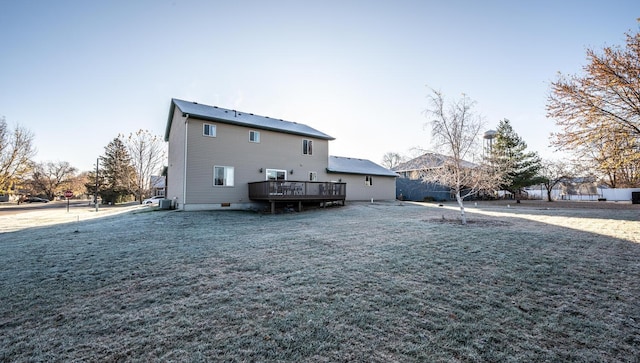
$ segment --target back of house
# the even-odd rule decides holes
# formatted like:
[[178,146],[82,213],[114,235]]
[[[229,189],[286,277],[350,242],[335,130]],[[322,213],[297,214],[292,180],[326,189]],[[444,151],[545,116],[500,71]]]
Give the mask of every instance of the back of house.
[[[282,185],[293,181],[315,183],[346,181],[354,175],[341,170],[337,172],[329,168],[329,142],[333,137],[304,124],[176,99],[172,99],[165,133],[169,153],[166,184],[166,198],[172,200],[175,207],[186,210],[208,210],[221,208],[236,209],[258,208],[265,201],[251,200],[249,190],[250,183],[272,181]],[[380,188],[385,188],[386,192],[371,196],[393,199],[395,187],[389,188],[389,180],[380,183]],[[360,186],[354,185],[353,195],[358,196],[357,190],[367,185],[365,180]],[[386,177],[395,180],[395,174],[385,169]],[[275,197],[281,194],[275,190],[269,194]]]

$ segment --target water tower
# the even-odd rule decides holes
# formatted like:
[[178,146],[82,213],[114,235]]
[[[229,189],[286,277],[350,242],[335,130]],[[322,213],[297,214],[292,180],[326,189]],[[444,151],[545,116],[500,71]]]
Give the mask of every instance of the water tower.
[[494,138],[497,136],[497,131],[493,130],[488,130],[484,133],[483,138],[483,151],[490,155],[492,151],[493,143]]

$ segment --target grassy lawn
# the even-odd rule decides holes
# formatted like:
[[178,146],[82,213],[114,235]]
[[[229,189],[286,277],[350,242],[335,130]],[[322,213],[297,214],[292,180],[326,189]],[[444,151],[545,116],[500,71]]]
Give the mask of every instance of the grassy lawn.
[[640,248],[640,209],[544,208],[491,206],[468,209],[469,226],[457,225],[455,209],[406,203],[357,204],[301,213],[266,215],[241,212],[140,212],[71,224],[28,229],[0,235],[0,361],[123,361],[334,362],[351,361],[374,362],[572,361],[577,362],[636,361],[640,355]]

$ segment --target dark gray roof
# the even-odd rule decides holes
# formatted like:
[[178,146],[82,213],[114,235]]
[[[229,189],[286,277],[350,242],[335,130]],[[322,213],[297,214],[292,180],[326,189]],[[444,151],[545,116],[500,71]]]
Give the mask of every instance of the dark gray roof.
[[[423,170],[442,167],[445,161],[449,161],[451,157],[445,155],[434,153],[428,153],[400,164],[392,169],[397,172],[403,172],[417,170]],[[462,167],[474,168],[478,165],[467,161],[462,161]]]
[[210,106],[177,99],[172,99],[165,135],[165,141],[168,141],[175,108],[186,115],[187,113],[190,118],[195,118],[199,119],[255,128],[305,136],[328,140],[334,140],[334,138],[313,128],[303,124],[276,119],[233,110],[226,109],[215,106]]
[[330,156],[327,171],[333,173],[358,174],[384,176],[397,177],[396,173],[381,166],[368,160],[362,159],[344,157]]

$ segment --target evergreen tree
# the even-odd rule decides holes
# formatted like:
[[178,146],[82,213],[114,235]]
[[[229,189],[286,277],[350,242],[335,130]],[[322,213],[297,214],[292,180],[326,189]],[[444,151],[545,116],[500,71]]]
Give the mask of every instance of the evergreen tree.
[[114,138],[105,148],[105,155],[100,157],[102,168],[101,172],[103,175],[105,183],[105,187],[98,191],[104,202],[118,203],[130,200],[130,198],[135,188],[135,170],[132,164],[131,158],[125,145],[120,138]]
[[527,146],[522,139],[513,129],[509,120],[505,119],[500,121],[497,130],[497,134],[491,149],[490,157],[493,164],[499,165],[501,170],[506,170],[506,182],[500,185],[501,189],[511,192],[519,198],[522,188],[542,182],[538,176],[538,172],[541,167],[541,160],[536,152],[526,152]]

